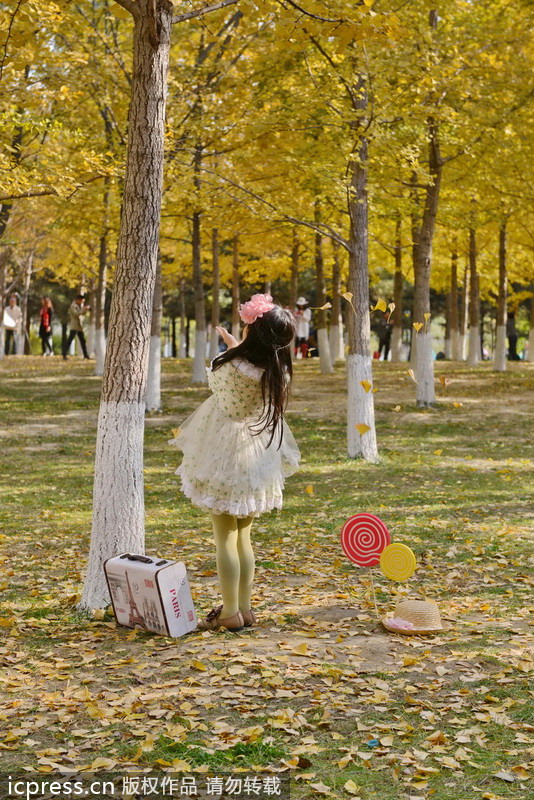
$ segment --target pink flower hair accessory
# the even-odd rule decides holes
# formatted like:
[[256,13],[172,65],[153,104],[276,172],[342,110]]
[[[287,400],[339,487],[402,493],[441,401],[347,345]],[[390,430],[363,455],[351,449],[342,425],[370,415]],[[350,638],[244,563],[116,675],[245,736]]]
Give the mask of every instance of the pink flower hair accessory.
[[255,322],[257,318],[262,317],[266,313],[274,309],[274,305],[272,301],[272,296],[267,294],[255,294],[245,303],[240,305],[239,310],[239,314],[242,320],[246,324],[251,324]]

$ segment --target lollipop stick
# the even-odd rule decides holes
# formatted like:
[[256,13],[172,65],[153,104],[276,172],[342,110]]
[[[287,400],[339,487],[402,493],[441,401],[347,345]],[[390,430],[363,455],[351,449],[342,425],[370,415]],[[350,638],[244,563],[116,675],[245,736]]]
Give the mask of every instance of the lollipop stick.
[[377,618],[379,618],[379,613],[377,605],[375,588],[372,570],[373,569],[369,567],[369,572],[371,583],[373,602]]

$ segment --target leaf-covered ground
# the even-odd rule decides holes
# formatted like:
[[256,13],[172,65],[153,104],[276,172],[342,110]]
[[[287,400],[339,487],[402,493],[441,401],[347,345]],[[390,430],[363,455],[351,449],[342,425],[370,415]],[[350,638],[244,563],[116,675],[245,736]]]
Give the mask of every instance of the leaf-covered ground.
[[[465,800],[525,797],[533,753],[531,616],[533,573],[534,367],[515,363],[505,375],[495,375],[487,364],[473,372],[462,365],[438,364],[439,407],[427,413],[414,408],[414,385],[404,366],[379,363],[374,371],[381,464],[372,466],[345,458],[344,371],[324,377],[315,362],[298,363],[289,421],[303,450],[303,469],[288,481],[284,512],[263,517],[255,526],[257,573],[255,604],[262,626],[239,634],[197,632],[177,641],[116,627],[111,616],[87,621],[75,612],[90,532],[95,427],[100,383],[89,366],[73,360],[12,358],[0,363],[0,445],[1,643],[0,771],[73,769],[220,771],[291,772],[293,797]],[[209,520],[180,495],[174,471],[180,454],[166,445],[171,429],[207,395],[206,389],[188,387],[190,364],[164,362],[164,413],[147,418],[146,449],[147,552],[185,560],[199,612],[208,611],[218,596]],[[393,609],[396,593],[435,598],[451,628],[437,637],[405,637],[386,633],[376,621],[367,573],[346,561],[339,549],[339,529],[346,518],[359,510],[381,515],[395,540],[413,547],[420,565],[412,580],[400,588],[373,570],[381,612]]]

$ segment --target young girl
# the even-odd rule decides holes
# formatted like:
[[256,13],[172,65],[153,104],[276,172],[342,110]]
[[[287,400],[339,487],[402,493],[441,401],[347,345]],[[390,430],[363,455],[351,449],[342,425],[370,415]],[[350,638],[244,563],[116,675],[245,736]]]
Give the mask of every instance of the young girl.
[[216,549],[216,559],[223,604],[211,611],[198,627],[204,630],[228,629],[237,630],[253,625],[257,620],[250,606],[255,563],[250,537],[253,518],[282,506],[284,479],[298,468],[300,453],[292,434],[283,418],[292,372],[290,348],[294,337],[294,320],[291,313],[274,304],[270,295],[257,294],[240,307],[240,317],[246,324],[241,344],[222,328],[217,329],[229,349],[215,358],[208,372],[208,382],[213,394],[183,424],[172,444],[183,451],[183,461],[177,472],[181,479],[183,492],[195,505],[211,512]]

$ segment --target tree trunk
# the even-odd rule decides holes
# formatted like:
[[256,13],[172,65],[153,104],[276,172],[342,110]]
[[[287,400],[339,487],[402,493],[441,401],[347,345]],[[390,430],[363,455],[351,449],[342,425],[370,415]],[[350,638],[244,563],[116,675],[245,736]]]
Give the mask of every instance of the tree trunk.
[[[296,302],[298,294],[298,274],[299,266],[300,244],[298,236],[298,230],[295,225],[292,230],[292,241],[291,260],[290,275],[289,298],[289,307],[292,312],[294,312],[296,308]],[[295,350],[294,346],[295,342],[294,340],[291,349],[291,356],[293,360],[295,357]]]
[[185,279],[182,277],[180,284],[180,333],[179,331],[180,338],[179,343],[178,358],[185,359],[187,355],[187,330],[186,307],[185,284]]
[[527,355],[526,360],[530,362],[534,362],[534,293],[530,300],[530,322],[528,343],[527,350]]
[[266,280],[264,283],[264,287],[263,292],[265,294],[271,295],[272,288],[271,287],[271,282],[270,280]]
[[469,251],[470,299],[469,320],[468,363],[471,367],[479,364],[481,358],[480,337],[480,309],[478,283],[477,262],[476,233],[474,228],[470,228],[469,235]]
[[5,248],[0,251],[0,331],[0,361],[4,358],[5,339],[4,337],[3,314],[5,306],[5,291],[6,283],[7,265],[10,254],[9,248]]
[[451,348],[451,359],[457,362],[460,358],[460,346],[458,323],[458,256],[457,243],[455,239],[451,257],[451,277],[449,301],[449,321]]
[[96,291],[94,278],[89,281],[88,292],[90,309],[88,317],[87,344],[87,351],[91,359],[94,358],[95,352],[95,325],[96,303]]
[[414,321],[424,325],[415,337],[416,341],[415,370],[417,384],[416,391],[416,399],[418,407],[430,407],[435,403],[434,368],[430,323],[425,321],[425,314],[430,314],[430,280],[432,261],[432,252],[442,173],[442,164],[439,145],[438,124],[430,117],[428,123],[429,145],[429,182],[426,189],[422,222],[417,241],[415,275]]
[[469,307],[469,294],[468,271],[467,266],[464,270],[463,287],[462,285],[461,302],[459,324],[459,359],[464,362],[467,358],[467,334]]
[[[107,174],[104,179],[103,208],[103,222],[100,240],[98,276],[97,280],[95,310],[95,375],[99,376],[103,375],[106,349],[105,320],[105,306],[108,264],[108,245],[110,194],[110,178]],[[101,115],[103,119],[106,143],[109,150],[113,150],[113,141],[112,126],[108,107],[104,106],[101,110]]]
[[[321,373],[326,374],[333,372],[333,369],[328,335],[326,310],[319,310],[315,312],[316,314],[316,334],[319,351]],[[326,302],[326,292],[324,274],[324,263],[322,246],[323,236],[317,231],[314,236],[315,242],[315,261],[316,283],[316,301],[319,308],[323,306]],[[318,199],[315,199],[314,214],[316,223],[320,221],[320,207]]]
[[393,326],[392,333],[391,356],[391,360],[394,364],[402,361],[402,334],[403,312],[403,285],[402,262],[402,237],[401,218],[399,213],[396,222],[395,251],[394,295],[393,299],[395,306],[392,317]]
[[332,311],[330,333],[330,350],[333,361],[345,361],[343,333],[343,323],[341,309],[341,279],[340,248],[339,244],[336,240],[332,240],[333,254],[332,295]]
[[148,367],[146,401],[146,411],[159,411],[161,407],[161,351],[162,345],[161,341],[162,319],[162,268],[161,253],[158,254],[152,306],[152,313]]
[[200,201],[202,153],[202,146],[196,145],[194,160],[194,181],[197,206],[193,214],[192,251],[193,265],[193,279],[195,303],[195,348],[192,379],[192,384],[207,384],[206,361],[206,347],[207,343],[206,324],[206,314],[202,271],[201,254],[201,211],[198,205]]
[[214,359],[218,354],[219,350],[219,335],[215,329],[220,323],[220,304],[219,300],[220,290],[219,248],[218,229],[213,227],[212,234],[212,299],[211,322],[210,355],[210,361]]
[[507,368],[507,348],[506,335],[507,313],[507,237],[506,220],[503,220],[499,232],[499,287],[496,326],[496,337],[494,357],[494,370],[504,372]]
[[[349,270],[348,291],[352,293],[354,310],[350,309],[348,320],[348,331],[349,353],[347,359],[348,399],[347,428],[348,457],[361,457],[367,461],[376,462],[378,457],[374,412],[374,395],[372,391],[367,392],[360,382],[367,381],[372,385],[372,364],[370,344],[369,282],[368,261],[368,194],[367,190],[368,144],[364,133],[366,121],[361,116],[367,109],[367,90],[365,77],[359,75],[355,85],[353,107],[358,119],[352,124],[355,140],[348,166],[350,181],[348,189],[348,208],[350,221],[349,242]],[[356,425],[366,425],[368,430],[360,432]]]
[[105,607],[110,601],[103,569],[104,560],[124,552],[144,553],[144,509],[143,446],[145,399],[152,302],[158,252],[164,149],[165,101],[172,12],[172,4],[166,0],[154,4],[145,0],[136,0],[133,82],[129,115],[127,157],[116,269],[98,423],[95,470],[93,524],[88,567],[80,608],[86,610]]
[[23,288],[21,300],[21,306],[22,316],[21,325],[20,342],[17,342],[17,351],[18,355],[23,353],[27,355],[31,353],[29,337],[30,324],[29,313],[29,294],[33,269],[34,251],[30,251],[25,266],[23,278]]
[[233,240],[233,250],[232,289],[232,308],[231,331],[232,335],[239,341],[241,336],[240,331],[240,319],[239,315],[240,295],[239,270],[239,237],[236,235]]

